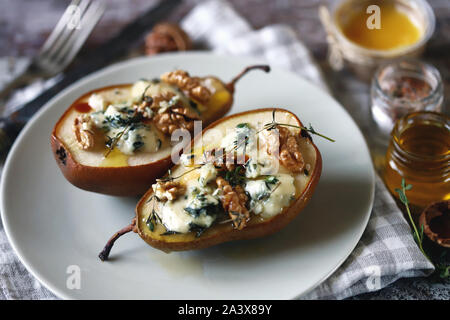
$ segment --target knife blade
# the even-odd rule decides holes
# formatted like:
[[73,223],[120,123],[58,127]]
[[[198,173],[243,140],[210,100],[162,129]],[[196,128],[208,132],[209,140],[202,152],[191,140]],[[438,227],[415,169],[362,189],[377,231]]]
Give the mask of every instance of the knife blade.
[[126,26],[116,35],[96,49],[87,54],[83,61],[83,65],[62,75],[61,79],[49,88],[44,91],[32,100],[26,103],[16,111],[9,118],[0,118],[0,156],[5,156],[20,131],[29,119],[49,100],[62,90],[83,77],[107,65],[116,59],[126,54],[130,46],[136,42],[157,23],[166,17],[177,6],[181,3],[181,0],[161,0],[157,5],[153,7]]

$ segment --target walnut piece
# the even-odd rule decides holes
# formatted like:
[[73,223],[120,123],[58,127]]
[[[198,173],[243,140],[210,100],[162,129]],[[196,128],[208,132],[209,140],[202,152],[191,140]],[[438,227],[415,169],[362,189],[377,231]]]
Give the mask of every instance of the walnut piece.
[[194,121],[199,119],[198,115],[194,114],[193,112],[188,109],[184,107],[174,107],[160,114],[156,114],[153,118],[155,126],[162,132],[168,135],[172,134],[175,130],[180,129],[185,129],[191,132],[194,128]]
[[295,135],[288,129],[279,125],[275,130],[271,130],[269,140],[272,142],[267,145],[267,150],[268,154],[274,154],[274,145],[271,144],[278,138],[279,153],[278,156],[281,164],[294,173],[299,173],[303,172],[305,165],[304,159],[301,152],[298,139],[300,138],[296,135]]
[[174,70],[176,71],[164,73],[160,78],[165,82],[178,87],[182,90],[188,93],[188,95],[197,100],[205,104],[211,97],[211,93],[208,88],[202,86],[200,82],[200,78],[196,77],[191,77],[188,72],[181,70]]
[[239,184],[233,188],[223,177],[218,177],[216,180],[217,186],[223,191],[222,205],[224,209],[229,215],[236,229],[241,230],[245,227],[250,215],[249,211],[247,210],[246,205],[248,199],[243,188]]
[[154,195],[160,200],[164,202],[169,200],[171,201],[176,200],[179,196],[184,194],[186,190],[185,186],[180,184],[179,182],[171,181],[163,181],[159,180],[161,181],[157,181],[157,183],[152,185],[152,188],[154,192]]
[[225,148],[221,148],[219,149],[215,149],[207,151],[203,153],[203,163],[211,163],[219,170],[235,171],[236,166],[242,166],[248,161],[249,157],[247,154],[242,154],[235,151],[237,150],[232,150],[228,152],[225,151]]
[[75,118],[74,123],[72,127],[76,140],[81,148],[85,150],[92,149],[94,147],[95,135],[94,128],[91,119],[89,115],[81,115]]
[[192,47],[192,43],[189,37],[178,25],[169,23],[161,23],[157,24],[147,36],[145,41],[146,53],[148,55],[153,55],[161,52],[190,50]]
[[233,160],[232,158],[233,162],[228,161],[230,160],[229,158],[227,162],[227,155],[224,148],[220,149],[210,150],[203,153],[203,162],[206,163],[212,163],[216,168],[220,170],[224,170],[233,171],[235,168],[234,158]]
[[143,118],[147,119],[151,119],[153,117],[154,113],[151,109],[151,104],[152,106],[153,99],[149,99],[142,101],[139,105],[135,104],[134,103],[133,108],[136,112],[141,114]]
[[[153,97],[145,96],[143,101],[138,105],[133,105],[133,109],[138,112],[142,114],[143,117],[148,119],[152,118],[153,114],[156,112],[160,112],[161,110],[166,111],[164,110],[168,108],[162,106],[162,102],[168,103],[175,95],[171,92],[165,92]],[[178,106],[178,103],[174,104]]]

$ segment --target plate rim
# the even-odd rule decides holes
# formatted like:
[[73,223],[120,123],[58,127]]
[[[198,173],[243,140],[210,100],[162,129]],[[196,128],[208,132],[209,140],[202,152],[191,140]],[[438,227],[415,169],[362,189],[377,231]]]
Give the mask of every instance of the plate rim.
[[[142,56],[115,63],[98,70],[83,77],[68,86],[44,104],[32,117],[26,124],[15,140],[6,158],[2,171],[0,185],[0,210],[1,220],[9,243],[17,256],[28,272],[50,291],[60,299],[68,300],[77,299],[68,295],[54,286],[42,276],[39,271],[33,269],[29,264],[28,260],[17,246],[14,236],[9,228],[7,214],[5,214],[5,207],[4,202],[6,190],[6,181],[9,174],[12,159],[27,132],[34,126],[38,118],[50,108],[54,103],[58,99],[100,74],[109,72],[115,69],[126,68],[130,65],[144,63],[149,60],[162,59],[169,57],[182,56],[201,56],[214,57],[220,59],[233,59],[243,61],[248,61],[248,63],[259,63],[266,60],[259,57],[247,57],[233,56],[207,51],[191,51],[187,52],[181,52],[163,53],[153,57]],[[290,298],[291,300],[300,299],[305,296],[328,279],[348,258],[357,246],[363,234],[367,227],[373,207],[375,194],[375,173],[371,159],[367,142],[360,128],[348,111],[330,93],[318,85],[291,71],[276,65],[274,68],[283,72],[299,78],[303,81],[319,90],[322,94],[326,95],[336,103],[354,125],[365,147],[365,151],[369,158],[370,162],[369,174],[371,182],[370,187],[370,203],[362,225],[358,233],[357,240],[350,250],[330,271],[317,281],[302,292]]]

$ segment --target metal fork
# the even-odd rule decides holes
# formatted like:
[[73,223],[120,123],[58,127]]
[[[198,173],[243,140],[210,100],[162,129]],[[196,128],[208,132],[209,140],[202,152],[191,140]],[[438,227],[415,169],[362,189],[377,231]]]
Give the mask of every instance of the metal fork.
[[[13,90],[24,86],[30,83],[37,78],[49,78],[63,71],[72,61],[103,14],[105,9],[105,5],[103,1],[98,0],[94,1],[90,0],[72,0],[50,35],[36,56],[31,61],[23,73],[17,77],[4,87],[0,92],[0,101],[5,100]],[[15,110],[8,110],[9,114]]]

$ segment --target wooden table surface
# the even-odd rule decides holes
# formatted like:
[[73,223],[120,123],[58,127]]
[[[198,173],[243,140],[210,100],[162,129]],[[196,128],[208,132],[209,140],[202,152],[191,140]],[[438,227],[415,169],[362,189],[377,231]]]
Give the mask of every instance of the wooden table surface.
[[[335,97],[352,114],[361,113],[367,116],[367,122],[359,123],[366,137],[370,136],[368,86],[358,80],[348,71],[332,72],[326,61],[327,46],[325,34],[318,18],[318,7],[321,3],[333,1],[307,0],[229,0],[240,14],[244,16],[255,29],[274,23],[283,23],[292,27],[300,38],[311,51],[323,69],[327,81]],[[33,56],[44,42],[70,1],[66,0],[0,0],[0,57],[9,57],[16,58]],[[433,8],[437,19],[436,30],[428,46],[423,59],[435,65],[440,71],[444,81],[446,101],[445,113],[449,113],[450,81],[450,0],[428,0]],[[107,10],[79,55],[82,58],[83,53],[93,49],[158,1],[152,0],[107,0]],[[449,282],[443,283],[436,278],[401,279],[392,285],[377,292],[356,297],[353,299],[450,299]],[[200,0],[185,0],[168,19],[177,23]],[[137,52],[141,52],[142,43],[137,43]]]

